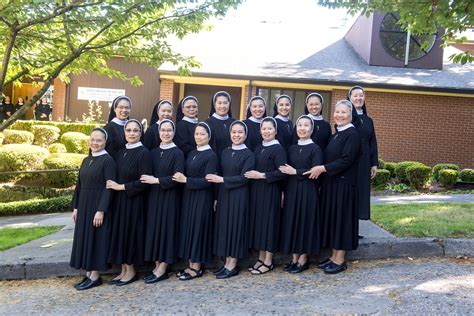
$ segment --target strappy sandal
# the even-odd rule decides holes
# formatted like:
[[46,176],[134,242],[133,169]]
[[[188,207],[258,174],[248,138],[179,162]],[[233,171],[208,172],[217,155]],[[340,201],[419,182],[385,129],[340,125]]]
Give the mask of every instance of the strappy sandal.
[[178,278],[186,273],[185,269],[181,270],[176,273],[176,277],[178,277]]
[[[256,263],[251,267],[248,268],[248,271],[251,272],[260,268],[264,263],[262,260],[258,259]],[[260,264],[256,267],[255,266],[256,264]]]
[[[274,269],[274,265],[272,263],[270,266],[265,264],[266,263],[262,263],[259,267],[251,271],[251,274],[254,275],[261,275],[271,271]],[[264,271],[261,270],[261,269],[263,267],[268,269]]]
[[187,268],[197,274],[193,275],[191,273],[187,272],[185,272],[179,276],[179,280],[184,281],[191,280],[195,278],[202,277],[203,273],[204,273],[202,269],[199,270],[189,267]]

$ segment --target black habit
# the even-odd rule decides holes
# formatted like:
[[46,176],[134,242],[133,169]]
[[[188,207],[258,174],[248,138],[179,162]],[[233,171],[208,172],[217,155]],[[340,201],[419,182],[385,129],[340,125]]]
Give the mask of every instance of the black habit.
[[151,151],[159,146],[161,142],[161,140],[159,136],[159,130],[160,124],[157,122],[148,127],[144,135],[144,139],[143,144],[145,147]]
[[192,151],[196,148],[196,144],[194,138],[194,134],[195,128],[197,123],[193,123],[185,120],[179,120],[176,125],[176,133],[174,137],[174,142],[183,152],[186,158],[189,154]]
[[107,132],[108,136],[105,148],[110,155],[115,159],[117,159],[117,155],[119,151],[125,148],[126,141],[125,138],[124,126],[111,121],[106,124],[104,128]]
[[243,121],[247,126],[248,131],[247,132],[247,137],[245,143],[248,148],[252,151],[254,151],[257,146],[262,143],[262,137],[260,131],[260,123],[258,122],[252,121],[251,119],[247,119]]
[[[314,128],[312,133],[311,138],[315,144],[319,146],[322,151],[324,152],[325,148],[327,145],[331,136],[332,132],[330,124],[324,120],[315,120],[313,119],[314,124]],[[296,125],[293,131],[293,144],[297,144],[298,138],[296,130]]]
[[291,120],[285,121],[277,117],[274,118],[277,122],[277,133],[276,138],[287,152],[289,148],[293,143],[292,138],[293,140],[293,128],[294,130],[293,124]]
[[229,131],[231,123],[235,121],[235,119],[229,116],[229,118],[225,120],[221,120],[214,117],[215,116],[210,116],[205,122],[208,124],[211,130],[211,140],[209,144],[220,159],[223,150],[231,146],[230,134]]
[[[35,110],[35,119],[41,121],[50,121],[49,116],[51,113],[51,108],[49,104],[45,104],[41,103],[42,104],[36,105]],[[46,115],[46,117],[41,117],[42,113]]]

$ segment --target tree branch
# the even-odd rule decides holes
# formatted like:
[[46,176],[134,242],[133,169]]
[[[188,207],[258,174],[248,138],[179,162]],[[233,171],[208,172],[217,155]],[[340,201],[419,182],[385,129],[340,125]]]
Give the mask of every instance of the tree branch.
[[10,33],[8,41],[5,48],[4,57],[3,55],[2,69],[0,69],[0,91],[3,91],[4,85],[5,80],[7,72],[11,54],[17,34],[17,33],[14,29],[10,29]]
[[11,82],[12,83],[18,79],[22,77],[30,72],[30,70],[26,68],[24,68],[24,69],[15,75],[11,78],[5,81],[4,86],[8,86]]

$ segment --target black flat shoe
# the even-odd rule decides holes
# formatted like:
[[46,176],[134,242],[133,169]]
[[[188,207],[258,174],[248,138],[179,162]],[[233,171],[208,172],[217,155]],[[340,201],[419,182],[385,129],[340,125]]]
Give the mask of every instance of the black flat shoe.
[[300,273],[308,269],[309,267],[309,265],[308,260],[306,263],[302,265],[298,262],[294,265],[292,269],[287,272],[294,274],[299,273]]
[[329,274],[336,274],[344,271],[347,269],[347,265],[346,262],[343,262],[343,263],[339,265],[333,262],[329,263],[324,269],[324,273]]
[[194,275],[190,273],[186,272],[180,275],[179,280],[183,281],[192,280],[192,279],[202,277],[202,276],[204,272],[201,268],[201,270],[194,269],[189,267],[188,269],[189,269],[194,272]]
[[100,277],[94,281],[88,278],[88,280],[82,284],[83,285],[77,287],[76,289],[80,291],[82,290],[86,290],[90,289],[94,287],[100,286],[102,284],[102,280]]
[[119,280],[120,281],[116,283],[116,286],[124,286],[134,282],[138,280],[138,276],[135,274],[131,279],[127,281],[123,281]]
[[256,263],[251,267],[250,266],[247,270],[250,272],[253,272],[251,271],[256,270],[261,267],[261,266],[264,262],[262,260],[258,259]]
[[230,270],[229,270],[226,268],[220,273],[216,275],[216,278],[219,279],[225,279],[230,278],[239,274],[240,269],[236,266],[234,269]]
[[273,270],[274,269],[274,265],[273,264],[269,265],[267,265],[264,263],[262,263],[259,267],[251,271],[251,274],[254,275],[259,275],[267,273]]
[[89,279],[86,275],[80,282],[74,285],[74,289],[75,287],[76,289],[83,284]]
[[169,276],[167,272],[166,272],[160,276],[157,276],[154,274],[149,278],[144,281],[145,284],[152,284],[165,280],[169,278]]
[[330,259],[331,258],[328,258],[324,260],[319,262],[318,263],[317,267],[320,269],[323,269],[332,262]]
[[364,237],[365,236],[359,235],[358,234],[358,239],[363,239]]
[[286,265],[284,266],[283,271],[289,272],[289,271],[297,264],[292,261],[291,261]]
[[110,279],[112,280],[108,281],[108,284],[111,285],[115,285],[120,282],[120,279]]
[[176,273],[176,277],[180,278],[182,275],[186,273],[185,269],[181,270]]
[[223,266],[217,270],[213,271],[212,273],[215,275],[217,275],[221,273],[225,268],[225,266]]

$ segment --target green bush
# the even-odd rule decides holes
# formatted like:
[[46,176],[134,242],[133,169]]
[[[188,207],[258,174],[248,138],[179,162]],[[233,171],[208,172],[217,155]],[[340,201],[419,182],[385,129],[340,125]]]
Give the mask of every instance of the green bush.
[[384,160],[380,159],[378,159],[378,168],[381,169],[386,169],[386,164]]
[[4,137],[3,133],[0,132],[0,147],[3,143]]
[[34,135],[30,132],[26,131],[15,130],[7,129],[8,130],[4,130],[3,135],[4,133],[4,139],[3,144],[32,144],[34,139]]
[[33,128],[34,140],[34,144],[39,146],[46,147],[58,140],[60,135],[60,129],[54,126],[42,125],[33,125],[32,130]]
[[439,181],[438,181],[443,187],[447,188],[451,188],[457,181],[459,173],[457,170],[449,169],[440,169],[439,172],[438,177]]
[[[52,154],[43,161],[44,166],[48,169],[76,169],[80,168],[82,162],[86,155],[81,154],[65,153],[60,154]],[[50,172],[46,173],[46,177],[49,183],[50,184],[57,187],[70,187],[76,183],[77,177],[78,172],[69,171],[71,172]]]
[[395,178],[396,176],[396,172],[395,174],[396,165],[398,164],[391,162],[386,162],[385,165],[385,169],[389,171],[390,172],[390,176],[391,178]]
[[405,171],[409,184],[417,189],[420,189],[424,187],[428,182],[430,178],[431,172],[431,168],[421,163],[416,163],[418,164],[413,164],[407,167]]
[[378,169],[376,176],[372,179],[371,180],[372,185],[375,187],[380,187],[380,185],[386,185],[390,178],[390,171],[383,169]]
[[442,170],[446,169],[455,170],[459,171],[459,167],[455,164],[445,163],[441,163],[433,166],[432,170],[433,178],[435,181],[439,182],[439,171]]
[[67,151],[67,150],[64,144],[58,143],[54,143],[48,146],[48,150],[51,154],[56,153],[66,153]]
[[416,165],[424,165],[420,163],[412,161],[403,161],[405,162],[400,162],[396,164],[395,169],[395,174],[397,179],[401,182],[407,184],[409,184],[408,178],[406,173],[406,169],[411,166]]
[[0,203],[0,216],[6,216],[34,214],[63,212],[71,211],[71,205],[72,195],[63,196],[47,199],[37,199],[4,203]]
[[[0,147],[0,172],[13,171],[38,170],[42,169],[43,161],[50,153],[44,148],[39,146],[23,144],[10,144]],[[8,175],[4,176],[0,176],[0,180],[11,180],[21,178],[21,175]]]
[[98,124],[73,123],[67,122],[42,121],[18,120],[13,124],[12,124],[10,128],[16,130],[23,130],[32,132],[33,128],[33,125],[45,125],[54,126],[60,129],[60,135],[69,132],[78,132],[83,133],[89,136],[93,129],[97,127],[102,127],[102,125]]
[[86,135],[82,133],[76,132],[65,132],[61,137],[60,142],[65,145],[66,148],[68,153],[78,153],[87,154],[89,150],[89,136]]
[[464,182],[469,182],[474,183],[474,169],[464,169],[460,171],[459,176],[460,180]]

